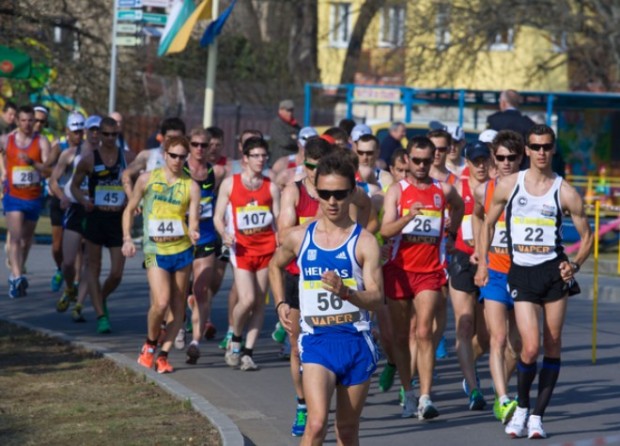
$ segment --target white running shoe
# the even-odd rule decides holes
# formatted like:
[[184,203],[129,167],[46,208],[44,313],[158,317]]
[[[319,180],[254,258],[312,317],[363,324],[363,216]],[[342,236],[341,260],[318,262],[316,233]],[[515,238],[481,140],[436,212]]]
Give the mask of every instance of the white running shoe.
[[421,399],[418,408],[417,415],[419,420],[427,420],[435,418],[439,416],[439,412],[433,404],[429,397],[425,398],[426,399]]
[[176,349],[180,350],[184,350],[186,342],[185,338],[186,332],[184,328],[180,328],[174,341],[174,345]]
[[543,439],[548,438],[543,428],[542,421],[541,417],[536,415],[530,415],[528,421],[528,439]]
[[239,350],[233,350],[232,342],[228,342],[228,343],[225,355],[225,361],[227,365],[234,368],[238,367],[240,363],[241,351]]
[[413,417],[416,413],[417,407],[418,402],[413,390],[405,392],[404,400],[403,409],[401,416],[401,418],[409,418]]
[[517,407],[510,421],[506,426],[505,433],[513,438],[520,438],[524,437],[527,433],[527,423],[528,409],[526,408]]
[[240,358],[241,365],[240,366],[240,370],[243,371],[256,371],[260,368],[256,365],[251,356],[247,355],[245,355]]

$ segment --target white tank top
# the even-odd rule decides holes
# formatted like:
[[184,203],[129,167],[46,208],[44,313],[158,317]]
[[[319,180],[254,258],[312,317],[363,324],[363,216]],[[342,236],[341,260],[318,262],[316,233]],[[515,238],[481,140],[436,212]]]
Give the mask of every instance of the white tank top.
[[533,196],[526,191],[524,180],[526,174],[529,170],[519,171],[517,183],[505,208],[505,217],[507,228],[509,252],[513,263],[522,266],[536,266],[556,258],[563,253],[561,234],[562,214],[560,199],[560,187],[563,179],[557,175],[552,185],[543,196]]
[[165,166],[165,161],[163,153],[163,148],[159,148],[155,149],[150,149],[148,153],[148,157],[146,165],[146,172],[150,172],[157,168]]
[[[73,203],[77,203],[77,201],[73,195],[71,191],[71,187],[76,168],[80,161],[82,156],[81,150],[83,146],[80,144],[77,149],[74,158],[72,162],[72,172],[70,177],[63,187],[63,190],[67,198]],[[85,175],[80,187],[84,192],[87,197],[88,195],[88,177],[89,176]]]

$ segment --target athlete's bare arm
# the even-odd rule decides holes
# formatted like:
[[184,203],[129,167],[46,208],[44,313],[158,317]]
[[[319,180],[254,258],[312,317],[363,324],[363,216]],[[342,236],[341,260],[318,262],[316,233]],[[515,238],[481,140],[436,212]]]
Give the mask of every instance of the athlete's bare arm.
[[[148,150],[142,150],[135,158],[124,170],[122,174],[122,183],[124,191],[127,197],[131,197],[133,186],[133,182],[134,178],[138,176],[140,172],[146,169],[149,152]],[[158,149],[152,149],[155,150],[160,150]]]
[[[577,252],[572,261],[581,267],[591,253],[593,242],[593,236],[584,207],[582,198],[576,190],[569,184],[563,180],[560,192],[560,200],[563,205],[563,211],[570,213],[572,220],[581,240],[581,243]],[[560,267],[561,273],[563,280],[568,281],[572,278],[577,271],[571,266],[569,262],[561,262]]]
[[201,196],[200,187],[196,181],[191,181],[190,190],[189,219],[188,230],[188,234],[193,245],[195,245],[198,240],[200,236],[199,225],[200,206],[200,202]]
[[91,212],[94,208],[93,202],[88,199],[83,191],[80,187],[85,177],[89,175],[92,172],[94,164],[94,155],[92,151],[90,151],[82,157],[79,162],[74,173],[70,189],[73,196],[78,203],[82,204],[87,212]]
[[392,238],[401,232],[405,226],[417,216],[420,214],[421,205],[416,203],[410,209],[408,214],[401,217],[399,217],[398,209],[401,196],[401,189],[398,183],[395,183],[390,186],[385,196],[383,205],[384,207],[384,213],[380,231],[381,236],[386,239]]
[[282,193],[280,203],[280,213],[277,222],[278,231],[277,235],[280,244],[288,232],[288,231],[296,225],[297,219],[296,207],[299,200],[299,189],[296,184],[290,184],[285,187]]
[[232,189],[233,177],[229,176],[223,180],[218,193],[217,201],[213,219],[214,225],[221,238],[223,243],[227,246],[231,246],[234,242],[234,234],[228,233],[226,231],[226,223],[225,219],[226,209],[230,200],[230,194]]
[[52,171],[52,166],[49,165],[48,161],[50,158],[50,152],[51,150],[49,141],[44,137],[39,137],[39,145],[41,156],[41,163],[35,161],[30,158],[25,154],[21,154],[19,155],[22,160],[26,162],[36,169],[42,177],[48,178]]
[[215,178],[215,181],[214,190],[217,191],[224,178],[227,176],[227,172],[226,167],[218,165],[213,165],[215,166],[212,166]]
[[285,303],[285,294],[283,268],[291,262],[295,257],[303,240],[306,230],[306,226],[296,226],[287,231],[286,236],[280,237],[280,244],[269,264],[269,279],[270,287],[274,297],[274,303],[280,322],[285,330],[290,334],[292,330],[292,322],[289,317],[290,315],[290,309],[289,305]]
[[376,232],[379,228],[377,213],[373,208],[372,202],[364,190],[356,186],[353,193],[352,204],[349,215],[352,220],[355,221],[371,232]]
[[441,183],[449,210],[450,227],[445,229],[450,232],[456,232],[461,224],[464,213],[464,204],[462,199],[455,187],[446,183]]
[[2,135],[4,136],[0,136],[0,180],[3,184],[6,179],[5,158],[6,154],[5,151],[6,143],[8,135]]
[[486,259],[488,254],[491,242],[493,238],[496,224],[504,210],[518,177],[518,173],[504,178],[497,182],[488,212],[486,213],[481,231],[487,238],[483,243],[482,239],[477,249],[480,262],[475,277],[475,284],[480,287],[485,286],[488,282],[488,272]]
[[61,153],[49,179],[49,185],[53,195],[60,200],[60,205],[61,209],[67,209],[71,202],[65,194],[63,189],[58,184],[58,180],[64,173],[68,165],[70,164],[74,154],[74,150],[66,150]]
[[474,200],[474,208],[472,216],[472,224],[474,240],[474,246],[476,250],[475,255],[479,265],[482,261],[486,263],[486,258],[481,258],[478,247],[482,245],[488,244],[489,234],[484,231],[484,203],[485,193],[488,182],[479,185],[473,190]]
[[276,183],[271,181],[270,186],[270,191],[272,198],[272,210],[274,221],[275,228],[273,229],[277,232],[277,220],[279,216],[280,212],[280,190]]
[[59,159],[62,152],[60,146],[60,141],[56,138],[50,145],[50,153],[47,161],[46,164],[53,169],[54,165],[56,164]]
[[135,211],[139,205],[140,201],[143,197],[146,186],[150,178],[150,172],[146,172],[139,176],[134,188],[134,192],[130,197],[126,206],[123,212],[122,220],[123,240],[122,252],[125,257],[132,257],[136,254],[136,249],[131,236],[131,229],[133,225]]

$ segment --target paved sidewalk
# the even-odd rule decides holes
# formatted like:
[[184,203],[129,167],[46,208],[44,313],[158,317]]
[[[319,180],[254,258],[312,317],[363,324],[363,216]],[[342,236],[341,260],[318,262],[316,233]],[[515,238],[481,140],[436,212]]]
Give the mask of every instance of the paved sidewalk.
[[[592,276],[583,275],[580,279],[585,297],[571,299],[564,332],[563,367],[556,390],[545,420],[545,427],[551,438],[540,442],[546,444],[574,443],[578,440],[587,440],[586,444],[617,444],[620,430],[620,380],[618,372],[620,358],[620,280],[612,277],[601,278],[601,298],[599,303],[597,363],[592,365],[591,340],[592,302],[587,299]],[[153,379],[165,379],[168,383],[177,383],[202,396],[238,426],[248,445],[295,445],[300,441],[290,436],[295,404],[287,363],[278,359],[279,346],[271,340],[270,335],[276,320],[271,304],[267,309],[265,326],[255,352],[255,360],[261,367],[261,371],[249,373],[228,369],[223,360],[223,352],[216,347],[226,328],[226,296],[232,280],[229,273],[222,290],[214,299],[213,318],[219,330],[217,340],[202,344],[202,356],[196,366],[185,365],[183,352],[173,351],[170,358],[177,371],[164,377],[149,373]],[[71,321],[69,313],[58,314],[55,309],[56,296],[49,292],[49,280],[53,271],[49,246],[34,246],[28,264],[30,285],[28,297],[17,300],[7,299],[7,271],[0,267],[0,318],[17,321],[66,334],[69,338],[105,349],[133,365],[145,336],[148,290],[140,256],[128,262],[123,282],[109,302],[113,334],[105,336],[95,334],[95,315],[89,306],[86,311],[87,324],[76,324]],[[436,382],[434,400],[442,414],[435,422],[423,423],[414,419],[401,419],[396,386],[388,393],[381,393],[374,378],[361,424],[361,445],[389,444],[393,446],[408,445],[412,443],[450,445],[491,445],[514,444],[504,435],[501,425],[492,418],[491,382],[486,358],[481,361],[479,369],[488,404],[486,411],[468,412],[466,398],[461,389],[461,376],[452,347],[451,357],[438,363],[439,378]],[[327,444],[334,444],[333,417],[331,413]],[[448,329],[449,342],[454,343],[452,320]]]

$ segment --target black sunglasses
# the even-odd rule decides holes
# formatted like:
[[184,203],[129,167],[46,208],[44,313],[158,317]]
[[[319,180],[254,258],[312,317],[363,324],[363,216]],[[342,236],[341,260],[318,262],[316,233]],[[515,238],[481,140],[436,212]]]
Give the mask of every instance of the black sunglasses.
[[411,160],[414,164],[418,165],[422,164],[425,166],[429,166],[432,164],[433,160],[433,158],[424,158],[410,157]]
[[101,132],[102,135],[106,137],[114,137],[118,136],[118,132]]
[[444,153],[442,152],[447,152],[449,148],[448,146],[442,146],[444,147],[437,146],[436,149],[439,152]]
[[48,121],[45,119],[35,119],[35,122],[40,123],[45,123]]
[[554,146],[553,143],[541,144],[536,144],[532,143],[527,145],[530,149],[531,150],[536,151],[540,151],[541,149],[546,152],[548,152],[552,150]]
[[317,193],[320,199],[327,201],[332,197],[339,201],[343,200],[348,196],[351,191],[350,189],[338,190],[325,190],[317,189]]
[[179,159],[184,160],[188,157],[187,156],[186,154],[178,154],[170,152],[165,152],[173,159]]
[[358,150],[356,151],[359,156],[364,156],[364,155],[368,156],[372,156],[374,155],[374,151],[362,151]]
[[317,168],[317,164],[311,163],[307,161],[304,161],[304,166],[311,170],[313,170]]
[[192,147],[197,148],[197,147],[204,148],[208,148],[209,144],[210,143],[202,142],[197,142],[191,141],[190,144]]
[[509,155],[495,155],[495,157],[498,162],[502,162],[506,160],[510,161],[508,162],[512,162],[516,161],[517,157],[517,155],[515,154],[511,154]]

